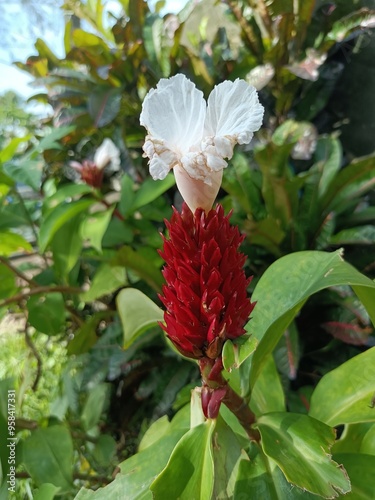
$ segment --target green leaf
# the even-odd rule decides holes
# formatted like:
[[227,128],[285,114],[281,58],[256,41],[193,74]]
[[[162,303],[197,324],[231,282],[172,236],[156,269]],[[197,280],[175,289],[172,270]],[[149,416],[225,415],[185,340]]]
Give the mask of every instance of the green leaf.
[[214,475],[214,482],[212,498],[219,499],[224,499],[233,498],[234,490],[240,462],[242,458],[246,455],[241,448],[236,437],[231,427],[230,428],[220,416],[217,420],[215,428],[215,436],[213,440]]
[[165,468],[150,486],[154,500],[164,500],[167,498],[178,498],[181,500],[206,500],[211,498],[214,485],[214,465],[212,445],[212,437],[215,425],[215,420],[207,420],[206,422],[194,427],[182,437],[175,447]]
[[327,212],[334,210],[338,212],[346,209],[349,201],[358,197],[372,188],[375,184],[375,156],[369,156],[355,160],[338,173],[330,184],[326,192],[321,201],[323,210]]
[[69,203],[63,203],[59,205],[51,211],[48,214],[42,222],[39,235],[39,241],[40,251],[44,252],[55,234],[63,225],[77,215],[87,210],[96,201],[91,199],[85,199]]
[[0,301],[10,297],[15,294],[17,290],[15,278],[15,274],[8,268],[4,265],[0,263]]
[[96,342],[98,338],[96,331],[99,323],[103,320],[108,319],[108,311],[98,311],[91,317],[75,332],[73,340],[70,341],[67,348],[69,354],[81,354],[88,351]]
[[118,207],[121,214],[125,216],[131,212],[132,204],[133,206],[135,194],[133,189],[134,187],[134,183],[132,179],[128,174],[124,174],[121,180],[121,195]]
[[96,249],[100,254],[102,251],[102,240],[105,233],[112,218],[113,208],[110,208],[109,210],[98,212],[94,214],[90,214],[84,221],[81,227],[81,234],[83,238],[89,240],[92,247]]
[[23,137],[14,137],[7,143],[5,147],[2,147],[2,149],[0,152],[0,163],[4,163],[12,159],[16,152],[17,152],[19,145],[30,140],[32,136],[33,135],[29,134]]
[[93,458],[96,464],[97,464],[101,467],[108,468],[111,464],[116,456],[116,450],[117,446],[116,442],[112,436],[108,435],[100,435],[95,445],[93,452]]
[[6,231],[0,232],[0,255],[6,257],[18,252],[23,251],[32,252],[32,247],[29,242],[26,241],[24,237],[16,233]]
[[279,374],[278,374],[274,360],[272,355],[268,355],[267,359],[251,393],[250,407],[257,416],[272,412],[285,411],[285,397]]
[[46,200],[46,204],[51,208],[63,202],[69,202],[74,197],[78,195],[82,195],[94,192],[93,191],[93,188],[86,184],[68,184],[62,187],[61,187],[52,195]]
[[49,335],[56,335],[62,332],[65,322],[65,303],[62,294],[54,292],[44,296],[31,296],[27,302],[27,308],[29,312],[28,319],[29,323],[39,332]]
[[309,415],[322,421],[332,426],[349,423],[375,421],[375,408],[372,408],[371,402],[375,391],[374,383],[375,377],[375,347],[374,347],[354,357],[328,373],[321,379],[312,395]]
[[235,489],[234,500],[260,499],[263,500],[316,500],[317,497],[304,490],[295,487],[288,483],[283,473],[273,460],[269,459],[260,452],[250,460],[245,460],[241,461]]
[[342,453],[361,453],[371,455],[375,455],[375,423],[369,422],[353,424],[346,425],[343,433],[340,438],[335,444],[333,448],[333,454]]
[[252,214],[254,218],[259,215],[259,211],[262,204],[261,199],[261,190],[256,181],[257,172],[255,172],[249,168],[249,162],[243,154],[235,153],[233,158],[231,161],[231,168],[224,169],[222,187],[231,197],[236,199],[246,213]]
[[335,440],[335,433],[333,429],[321,422],[305,415],[297,414],[276,412],[260,417],[257,422],[256,426],[260,431],[262,440],[261,445],[266,455],[276,462],[285,475],[288,481],[303,489],[326,498],[335,498],[350,491],[350,483],[343,469],[330,459],[330,449]]
[[50,427],[37,429],[22,443],[22,461],[26,469],[36,483],[41,486],[45,483],[50,483],[57,487],[61,488],[60,494],[67,492],[72,489],[73,449],[73,445],[70,433],[67,428],[62,425],[54,425]]
[[105,126],[114,120],[120,111],[121,97],[121,88],[107,87],[97,87],[94,91],[90,93],[88,101],[88,111],[94,122],[95,127],[100,128]]
[[331,137],[321,137],[318,141],[314,156],[317,163],[313,166],[319,171],[318,192],[319,198],[323,197],[327,190],[330,184],[335,178],[341,166],[342,158],[342,148],[339,140]]
[[3,165],[3,169],[6,174],[17,183],[25,184],[31,187],[35,191],[40,191],[42,173],[43,169],[43,161],[35,160],[27,158],[23,158],[16,161],[11,161]]
[[346,500],[372,500],[374,497],[374,480],[375,460],[375,456],[364,454],[347,454],[342,453],[334,455],[334,459],[338,462],[343,464],[349,476],[351,483],[351,492],[344,496]]
[[153,179],[148,179],[144,181],[139,189],[135,194],[134,200],[131,207],[132,212],[150,203],[160,196],[166,191],[175,185],[175,178],[173,174],[168,174],[166,178],[160,181],[155,182]]
[[[314,251],[304,251],[284,256],[269,267],[259,281],[252,296],[252,300],[257,302],[251,319],[247,325],[247,331],[259,341],[258,346],[252,357],[250,382],[253,386],[259,375],[267,355],[271,353],[276,346],[280,338],[305,302],[311,295],[327,287],[341,285],[351,285],[363,304],[367,309],[370,316],[375,322],[375,311],[373,306],[375,299],[375,283],[360,273],[342,259],[340,251],[329,253]],[[245,343],[239,346],[239,360],[241,364],[248,356],[252,348]],[[275,287],[276,281],[280,286]]]
[[78,214],[78,215],[69,220],[61,227],[55,233],[51,241],[51,249],[53,254],[54,266],[57,272],[57,275],[66,277],[73,268],[78,260],[82,252],[83,240],[81,236],[80,231],[82,220],[82,214]]
[[375,227],[372,225],[367,225],[365,226],[357,227],[353,228],[345,229],[334,235],[330,238],[330,243],[334,245],[362,244],[369,245],[375,243]]
[[82,424],[84,429],[88,431],[94,427],[98,423],[104,409],[109,393],[110,385],[106,383],[101,383],[92,388],[88,393],[88,397],[82,411],[81,418]]
[[134,271],[154,289],[159,292],[164,281],[160,269],[150,260],[138,253],[129,246],[123,246],[117,253],[117,255],[112,259],[111,264],[115,266],[117,265],[126,267]]
[[90,289],[86,292],[80,295],[81,299],[86,302],[90,302],[100,297],[114,292],[127,284],[126,270],[122,267],[118,266],[112,266],[105,263],[98,269],[94,276]]
[[60,487],[56,487],[56,486],[50,483],[43,483],[35,492],[33,498],[33,500],[53,500],[56,496],[59,491],[60,491]]
[[151,424],[151,425],[146,431],[142,438],[141,442],[140,442],[138,450],[140,452],[152,445],[159,440],[168,432],[170,427],[170,423],[168,417],[165,415],[160,418]]
[[163,311],[148,297],[139,290],[131,288],[127,288],[120,291],[116,298],[117,310],[118,310],[124,333],[124,349],[128,348],[137,338],[150,328],[157,325],[159,321],[163,321]]
[[40,153],[42,153],[47,150],[52,149],[62,149],[62,145],[59,143],[57,141],[64,137],[68,136],[72,132],[76,129],[75,125],[66,126],[55,128],[47,135],[41,139],[39,143],[36,148]]
[[182,429],[175,429],[173,432],[165,436],[141,452],[134,455],[130,458],[120,464],[120,473],[117,474],[114,481],[104,488],[100,488],[94,492],[83,488],[74,499],[76,500],[97,500],[123,498],[125,491],[127,498],[134,500],[152,500],[152,495],[149,489],[151,483],[164,467],[167,463],[173,449],[178,441],[186,430]]

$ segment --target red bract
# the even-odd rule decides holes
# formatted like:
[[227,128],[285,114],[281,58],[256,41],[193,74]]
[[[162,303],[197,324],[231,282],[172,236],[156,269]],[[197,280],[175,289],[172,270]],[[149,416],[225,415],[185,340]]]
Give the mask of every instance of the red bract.
[[160,253],[166,263],[163,272],[166,281],[161,299],[166,309],[164,316],[165,323],[162,327],[170,339],[181,353],[188,357],[198,359],[204,357],[215,359],[220,356],[223,344],[226,339],[234,339],[245,333],[244,327],[255,304],[250,302],[247,296],[247,287],[251,279],[246,278],[243,268],[245,257],[238,249],[244,237],[240,235],[238,228],[230,225],[229,216],[225,216],[223,208],[220,204],[206,214],[203,209],[197,209],[194,215],[184,203],[181,214],[175,209],[170,222],[166,222],[169,233],[169,239],[164,239],[163,249]]

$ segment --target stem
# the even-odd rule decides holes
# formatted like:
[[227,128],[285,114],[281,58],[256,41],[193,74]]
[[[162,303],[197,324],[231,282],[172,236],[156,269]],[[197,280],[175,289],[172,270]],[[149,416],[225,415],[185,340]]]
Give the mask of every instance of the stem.
[[7,267],[10,270],[17,276],[21,279],[26,282],[32,286],[36,286],[38,284],[31,279],[27,277],[24,273],[14,266],[6,259],[0,256],[0,263]]
[[26,326],[25,331],[25,339],[26,343],[31,350],[37,362],[37,371],[35,379],[32,386],[32,390],[35,392],[42,374],[42,359],[32,340],[27,328]]
[[225,397],[222,401],[227,407],[236,417],[247,433],[250,439],[250,440],[258,442],[260,441],[260,436],[259,432],[251,427],[256,421],[256,418],[253,412],[252,412],[244,398],[239,395],[227,384],[227,389]]
[[82,293],[84,291],[80,288],[75,287],[60,285],[54,286],[40,286],[32,288],[28,291],[21,293],[15,295],[7,299],[3,300],[0,304],[0,308],[4,307],[10,304],[19,302],[33,295],[52,293],[56,292],[76,294]]
[[236,18],[245,35],[250,49],[257,58],[259,62],[260,59],[259,49],[257,45],[258,41],[250,25],[244,17],[241,11],[241,9],[235,1],[231,0],[227,0],[227,3],[233,14]]

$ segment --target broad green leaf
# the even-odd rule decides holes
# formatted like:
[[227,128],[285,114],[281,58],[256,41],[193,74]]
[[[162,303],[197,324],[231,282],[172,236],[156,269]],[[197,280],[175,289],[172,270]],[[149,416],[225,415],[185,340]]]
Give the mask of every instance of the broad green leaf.
[[141,452],[134,455],[120,464],[120,473],[117,474],[113,482],[107,486],[94,491],[83,488],[74,499],[77,500],[84,500],[122,499],[126,491],[126,498],[133,500],[152,500],[152,495],[149,489],[150,485],[154,479],[166,465],[174,447],[187,430],[179,429],[165,436]]
[[120,212],[124,216],[131,212],[131,208],[133,204],[135,195],[133,188],[134,188],[134,182],[128,174],[123,174],[121,181],[121,195],[118,207]]
[[278,371],[290,380],[295,380],[297,377],[297,373],[299,362],[299,336],[295,321],[292,322],[282,335],[274,351],[274,357]]
[[320,198],[324,196],[330,184],[338,173],[341,166],[342,158],[342,148],[338,139],[331,137],[321,137],[318,141],[314,157],[317,163],[313,166],[319,171],[318,191],[318,195]]
[[30,243],[26,241],[24,237],[16,233],[6,231],[0,232],[0,255],[6,257],[11,255],[17,252],[22,251],[32,252],[32,247]]
[[102,240],[105,233],[112,218],[113,208],[108,209],[108,210],[88,215],[82,224],[81,229],[81,234],[83,238],[89,240],[92,247],[94,247],[100,254],[102,251]]
[[285,397],[279,374],[278,374],[274,360],[272,355],[268,355],[267,359],[251,393],[250,407],[257,416],[272,412],[285,411]]
[[57,497],[56,496],[60,490],[60,487],[58,487],[50,483],[43,483],[35,492],[33,498],[33,500],[52,500]]
[[0,163],[4,163],[12,159],[15,154],[16,153],[19,146],[21,144],[30,140],[32,136],[29,134],[23,137],[13,137],[0,152]]
[[3,165],[4,173],[6,174],[17,183],[29,185],[34,191],[39,191],[41,185],[41,181],[43,166],[43,162],[39,160],[35,160],[27,158],[23,158],[16,161],[11,161]]
[[30,297],[27,302],[28,316],[28,322],[38,331],[50,335],[56,335],[62,332],[65,322],[65,304],[62,294],[54,292],[44,296],[39,296],[35,295]]
[[243,154],[235,153],[231,161],[231,169],[224,169],[222,187],[231,197],[236,199],[246,213],[251,213],[253,217],[257,217],[259,214],[260,208],[262,204],[261,197],[261,185],[257,186],[256,179],[258,173],[253,171],[249,168],[249,162]]
[[53,255],[53,263],[56,270],[56,274],[60,276],[66,277],[76,264],[82,252],[83,240],[80,231],[82,220],[82,214],[78,214],[78,215],[65,222],[64,225],[57,230],[52,239],[50,244]]
[[91,317],[75,332],[73,340],[70,341],[67,348],[69,354],[81,354],[88,351],[96,342],[98,338],[96,330],[100,321],[104,320],[108,318],[108,311],[98,311]]
[[50,149],[62,149],[62,145],[57,141],[68,135],[75,130],[75,126],[69,125],[71,126],[64,126],[52,129],[46,136],[42,138],[36,148],[40,153]]
[[140,452],[152,445],[157,441],[161,439],[168,431],[170,427],[170,423],[168,417],[165,415],[154,422],[153,422],[149,428],[148,428],[143,436],[141,441],[139,445],[138,451]]
[[127,284],[126,270],[122,267],[118,266],[112,266],[105,263],[96,271],[90,289],[80,295],[81,299],[86,302],[90,302],[100,297],[114,292]]
[[39,235],[39,241],[40,251],[44,252],[55,234],[62,226],[72,218],[81,213],[88,210],[88,208],[96,201],[92,199],[85,199],[69,203],[63,203],[59,205],[51,211],[48,214],[42,222]]
[[95,464],[97,464],[101,467],[108,468],[114,460],[116,456],[116,447],[117,447],[115,439],[109,435],[100,435],[95,444],[95,447],[92,453],[93,458]]
[[329,425],[334,426],[342,424],[371,421],[375,421],[375,408],[373,408],[371,403],[375,389],[374,385],[375,377],[375,347],[374,347],[354,357],[328,373],[321,379],[313,393],[311,400],[309,415],[322,421]]
[[117,265],[126,267],[134,271],[154,289],[159,292],[164,281],[160,269],[151,261],[138,253],[129,246],[123,246],[117,253],[117,255],[112,259],[111,264],[115,266]]
[[324,52],[328,51],[329,47],[335,42],[341,42],[353,31],[361,29],[362,26],[366,27],[369,23],[370,27],[375,21],[375,15],[373,10],[364,8],[359,10],[353,11],[348,15],[334,22],[329,32],[324,36],[322,45],[318,48]]
[[0,301],[10,297],[16,292],[17,288],[15,278],[15,274],[8,268],[2,264],[0,264]]
[[227,425],[223,419],[219,417],[216,422],[213,444],[214,472],[214,482],[212,498],[221,499],[233,498],[236,480],[241,459],[246,455],[243,451],[231,427]]
[[364,423],[350,424],[345,426],[345,430],[339,440],[335,444],[332,450],[333,454],[344,453],[361,453],[371,455],[375,455],[375,422],[366,422]]
[[131,288],[127,288],[120,291],[116,298],[117,310],[118,310],[124,333],[124,348],[128,348],[133,342],[149,328],[157,325],[159,321],[163,321],[163,311],[148,297],[139,290]]
[[81,414],[81,418],[82,424],[85,430],[88,431],[94,427],[98,422],[104,409],[109,393],[110,385],[106,383],[102,383],[97,385],[88,392],[88,396]]
[[352,228],[344,229],[331,237],[330,243],[334,245],[360,244],[370,245],[375,243],[375,227],[372,225],[363,226]]
[[212,445],[212,437],[215,426],[215,420],[207,420],[206,422],[194,427],[181,438],[174,449],[170,457],[167,465],[150,486],[154,500],[164,500],[167,498],[178,498],[181,500],[206,500],[211,498],[213,492],[214,482],[214,463]]
[[260,499],[264,500],[316,500],[316,496],[289,483],[280,469],[273,460],[269,459],[260,452],[250,460],[245,460],[241,461],[235,487],[234,500]]
[[72,488],[73,456],[73,445],[70,433],[66,427],[62,425],[55,425],[45,428],[40,428],[32,432],[30,436],[26,440],[22,442],[22,461],[26,469],[36,483],[41,486],[45,483],[50,483],[57,487],[61,488],[60,493],[68,492]]
[[114,120],[120,111],[121,97],[121,89],[113,87],[94,87],[94,90],[90,93],[88,101],[88,109],[90,115],[94,121],[95,127],[100,128],[108,124]]
[[175,179],[173,174],[168,174],[166,178],[160,181],[155,182],[153,179],[148,179],[145,181],[143,183],[135,194],[134,200],[131,207],[131,211],[134,211],[150,203],[160,196],[166,191],[175,185]]
[[372,500],[374,497],[374,482],[375,460],[375,455],[340,453],[334,455],[334,459],[338,462],[343,464],[349,476],[351,483],[351,492],[344,496],[346,500]]
[[[252,357],[252,362],[250,382],[253,386],[259,375],[267,355],[271,353],[276,346],[280,338],[305,302],[311,295],[327,287],[341,285],[351,285],[367,310],[371,318],[375,322],[375,309],[373,305],[375,300],[375,283],[360,273],[341,258],[341,251],[329,253],[314,251],[304,251],[284,256],[269,267],[259,281],[252,296],[252,300],[258,302],[247,326],[247,331],[260,342]],[[239,360],[241,364],[248,356],[253,346],[246,342],[239,346]],[[275,288],[275,283],[279,284]]]
[[310,122],[303,121],[299,122],[289,119],[281,125],[276,129],[272,136],[272,140],[275,145],[280,146],[287,144],[294,144],[304,137],[309,134],[313,126]]
[[321,200],[322,209],[328,212],[333,210],[338,211],[345,209],[349,201],[370,190],[375,184],[375,156],[369,156],[354,160],[351,164],[342,169],[335,177],[329,186]]
[[261,445],[266,455],[276,462],[286,476],[287,480],[301,488],[324,498],[335,498],[350,491],[350,483],[344,470],[336,463],[330,459],[330,450],[335,440],[335,433],[333,429],[321,422],[305,415],[288,413],[275,412],[259,418],[256,425],[260,432],[262,440]]
[[52,208],[57,205],[63,202],[69,202],[74,197],[80,195],[88,194],[93,192],[93,188],[86,184],[67,184],[60,188],[52,195],[45,201],[47,205]]

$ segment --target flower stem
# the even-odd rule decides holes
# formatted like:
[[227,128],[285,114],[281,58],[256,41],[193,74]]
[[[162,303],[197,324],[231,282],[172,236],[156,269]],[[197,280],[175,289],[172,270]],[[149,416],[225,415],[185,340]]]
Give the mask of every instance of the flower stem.
[[260,437],[259,432],[251,427],[255,423],[256,419],[254,414],[249,407],[245,399],[238,394],[227,384],[227,389],[226,394],[222,401],[227,407],[236,417],[247,433],[250,439],[250,440],[258,442],[260,441]]

